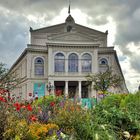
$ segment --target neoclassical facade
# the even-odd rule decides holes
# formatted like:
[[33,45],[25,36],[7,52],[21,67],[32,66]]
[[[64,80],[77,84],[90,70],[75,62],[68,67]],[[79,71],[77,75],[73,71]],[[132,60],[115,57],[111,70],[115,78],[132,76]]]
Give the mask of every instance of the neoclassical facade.
[[72,16],[69,14],[64,23],[52,26],[39,29],[35,29],[30,28],[31,41],[30,43],[11,68],[10,71],[18,77],[22,78],[22,81],[12,93],[25,99],[29,99],[31,95],[37,94],[39,97],[50,94],[54,94],[55,92],[60,91],[67,96],[71,97],[77,96],[80,98],[85,98],[96,97],[96,92],[93,88],[93,83],[87,86],[85,77],[89,74],[94,74],[105,71],[108,66],[112,68],[114,72],[121,76],[123,80],[123,84],[119,87],[110,89],[112,92],[117,93],[121,92],[124,93],[128,92],[118,59],[116,52],[113,47],[107,47],[107,38],[108,32],[102,32],[77,24],[76,24]]

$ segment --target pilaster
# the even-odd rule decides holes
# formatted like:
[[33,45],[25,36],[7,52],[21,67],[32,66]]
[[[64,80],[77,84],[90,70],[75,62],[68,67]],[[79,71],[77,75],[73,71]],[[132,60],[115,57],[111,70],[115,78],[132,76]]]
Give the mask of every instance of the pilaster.
[[52,75],[54,71],[54,60],[52,52],[52,49],[49,45],[48,50],[48,75]]

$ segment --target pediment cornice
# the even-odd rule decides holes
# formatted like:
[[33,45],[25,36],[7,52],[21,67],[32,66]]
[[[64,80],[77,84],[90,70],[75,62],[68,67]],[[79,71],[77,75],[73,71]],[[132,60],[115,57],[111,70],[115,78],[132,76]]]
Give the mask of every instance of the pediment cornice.
[[48,41],[49,40],[58,41],[73,41],[77,42],[78,41],[83,42],[87,41],[88,42],[92,42],[98,40],[96,37],[91,37],[86,35],[82,33],[74,32],[68,33],[70,32],[63,32],[65,33],[55,34],[51,34],[47,36]]

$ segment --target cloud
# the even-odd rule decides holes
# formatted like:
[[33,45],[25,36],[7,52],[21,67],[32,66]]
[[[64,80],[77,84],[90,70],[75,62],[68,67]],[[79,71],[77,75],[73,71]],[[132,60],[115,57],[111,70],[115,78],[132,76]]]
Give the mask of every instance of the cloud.
[[3,9],[0,9],[0,43],[0,49],[1,49],[0,53],[0,57],[1,61],[5,63],[9,66],[15,61],[20,54],[22,49],[23,50],[26,46],[27,42],[26,41],[28,40],[27,27],[26,22],[26,18],[20,16],[15,13],[12,13],[8,11],[3,11]]
[[[115,31],[112,35],[111,43],[115,44],[119,49],[121,53],[119,56],[119,58],[121,65],[126,77],[132,80],[127,83],[132,83],[132,81],[136,84],[132,79],[134,79],[133,75],[137,74],[137,76],[140,71],[140,62],[138,61],[140,57],[140,32],[139,28],[140,22],[140,1],[138,0],[89,0],[71,0],[71,12],[73,16],[76,11],[80,18],[86,18],[86,20],[83,19],[81,24],[86,23],[89,25],[93,25],[96,27],[107,27],[106,31],[111,29]],[[38,28],[54,24],[54,21],[63,21],[59,19],[59,13],[61,16],[64,15],[59,12],[63,10],[61,9],[65,9],[67,15],[68,0],[10,0],[0,0],[0,49],[1,47],[0,55],[0,59],[9,65],[15,61],[21,53],[26,46],[28,42],[29,33],[28,30],[30,25],[34,28]],[[81,12],[78,13],[76,9],[80,9]],[[129,77],[127,74],[129,73],[133,76]],[[83,16],[79,16],[83,13],[86,14]],[[125,69],[126,63],[128,68],[129,69]],[[64,22],[66,17],[62,17]],[[111,38],[109,34],[109,38]]]

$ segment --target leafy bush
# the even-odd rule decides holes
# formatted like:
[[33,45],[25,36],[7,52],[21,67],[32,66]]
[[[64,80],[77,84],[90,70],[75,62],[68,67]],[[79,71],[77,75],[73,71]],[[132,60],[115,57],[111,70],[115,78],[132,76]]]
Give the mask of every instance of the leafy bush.
[[[124,134],[122,133],[126,131],[130,133],[131,137],[136,136],[134,135],[140,134],[140,97],[138,93],[136,94],[127,94],[129,95],[123,94],[109,96],[107,97],[98,104],[95,109],[92,113],[92,119],[100,125],[104,125],[111,126],[111,129],[114,131],[116,136],[114,137],[117,139],[123,139],[124,135]],[[107,128],[106,129],[107,131]]]
[[136,140],[140,140],[140,94],[139,92],[135,94],[125,94],[111,95],[106,97],[100,102],[96,106],[96,107],[88,110],[87,108],[82,108],[81,104],[75,99],[73,100],[62,97],[47,96],[34,101],[33,104],[16,102],[1,95],[0,96],[0,139],[30,140],[58,140],[62,139],[64,140],[68,139],[77,140],[120,140],[125,139]]

